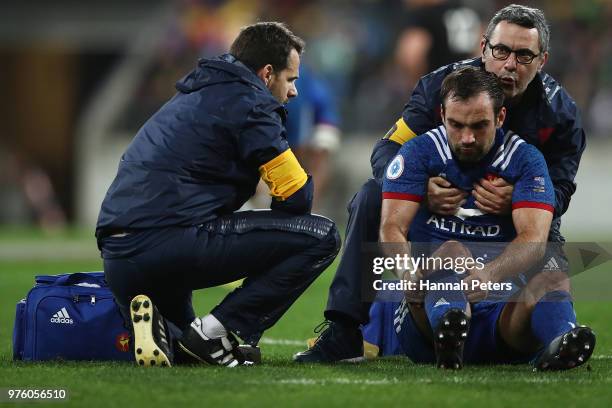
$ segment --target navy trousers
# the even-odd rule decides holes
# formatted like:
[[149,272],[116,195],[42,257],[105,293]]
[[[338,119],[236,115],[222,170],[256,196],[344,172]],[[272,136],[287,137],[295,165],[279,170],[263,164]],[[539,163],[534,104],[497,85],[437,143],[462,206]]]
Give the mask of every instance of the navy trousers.
[[372,273],[362,276],[363,243],[376,243],[378,239],[382,198],[382,185],[374,179],[369,179],[355,195],[348,205],[349,218],[345,237],[344,248],[338,268],[329,290],[328,301],[325,313],[325,318],[336,321],[349,319],[356,324],[369,322],[370,303],[364,299],[373,299],[375,295],[372,283],[375,277]]
[[[349,321],[355,325],[368,323],[369,319],[370,299],[374,299],[375,295],[372,285],[374,278],[374,274],[370,273],[363,277],[362,270],[364,244],[378,242],[382,201],[382,186],[380,182],[374,179],[369,179],[355,195],[348,205],[349,219],[346,232],[343,253],[334,278],[330,287],[325,315],[328,319],[338,321]],[[560,218],[555,218],[552,223],[548,239],[551,242],[561,244],[565,241],[560,232]],[[548,257],[555,256],[562,269],[567,270],[568,262],[561,245],[554,245],[554,251]]]
[[294,302],[334,259],[340,249],[340,238],[334,223],[326,218],[314,215],[295,216],[271,210],[240,212],[218,218],[198,226],[169,228],[131,232],[125,237],[107,237],[99,240],[104,262],[105,277],[125,317],[129,317],[129,302],[137,294],[147,294],[168,322],[175,338],[196,318],[190,298],[193,290],[216,286],[246,278],[241,286],[229,294],[211,312],[224,326],[250,344],[256,344],[263,331],[274,325]]

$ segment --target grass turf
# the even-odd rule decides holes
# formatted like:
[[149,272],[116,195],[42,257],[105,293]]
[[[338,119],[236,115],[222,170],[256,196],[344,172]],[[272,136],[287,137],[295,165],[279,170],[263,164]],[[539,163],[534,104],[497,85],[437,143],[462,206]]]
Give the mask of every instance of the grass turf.
[[[11,361],[11,337],[15,303],[32,287],[34,274],[50,274],[102,269],[98,259],[64,260],[0,260],[0,388],[62,388],[69,391],[68,405],[93,407],[112,405],[123,407],[176,405],[181,406],[208,406],[220,404],[248,406],[310,406],[317,404],[328,406],[358,405],[383,406],[426,406],[444,404],[456,406],[610,406],[612,400],[612,332],[608,325],[611,302],[581,302],[576,305],[579,319],[593,327],[598,335],[594,358],[590,361],[591,371],[584,367],[562,373],[533,373],[529,366],[468,367],[460,372],[443,372],[427,366],[417,366],[401,358],[387,358],[359,365],[307,366],[291,364],[291,355],[305,347],[296,343],[312,335],[312,329],[321,319],[334,266],[324,273],[276,326],[267,332],[261,346],[265,361],[261,366],[229,369],[204,366],[145,369],[127,363],[81,362],[24,363]],[[199,314],[206,312],[228,292],[224,287],[195,292],[194,307]]]

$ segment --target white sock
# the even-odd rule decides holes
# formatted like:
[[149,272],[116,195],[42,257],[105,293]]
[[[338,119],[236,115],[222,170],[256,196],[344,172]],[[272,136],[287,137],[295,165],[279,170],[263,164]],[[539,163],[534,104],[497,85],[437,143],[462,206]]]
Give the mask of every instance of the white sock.
[[227,336],[227,331],[225,328],[217,318],[211,314],[209,314],[201,318],[202,324],[202,331],[207,337],[212,339],[215,338],[219,338]]

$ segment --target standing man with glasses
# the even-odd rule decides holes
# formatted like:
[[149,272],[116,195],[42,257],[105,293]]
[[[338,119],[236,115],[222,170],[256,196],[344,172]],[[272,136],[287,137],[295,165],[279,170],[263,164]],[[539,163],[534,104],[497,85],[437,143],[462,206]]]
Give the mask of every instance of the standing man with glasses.
[[[481,43],[482,57],[446,65],[421,78],[400,118],[383,138],[376,143],[371,158],[371,163],[374,177],[366,182],[347,207],[350,215],[342,258],[330,288],[325,317],[330,323],[312,347],[294,357],[296,362],[316,362],[357,361],[363,356],[363,337],[359,325],[368,323],[371,302],[375,295],[372,287],[373,273],[362,277],[363,244],[378,241],[382,195],[381,181],[387,165],[405,142],[442,124],[440,90],[444,77],[463,66],[475,66],[495,74],[501,79],[507,112],[504,129],[512,131],[543,152],[555,190],[554,215],[548,239],[559,248],[564,240],[560,233],[560,218],[568,208],[571,196],[577,188],[574,180],[585,144],[585,135],[579,112],[574,101],[556,81],[542,70],[548,59],[550,32],[543,12],[538,9],[512,4],[498,11],[490,21]],[[494,180],[480,180],[471,191],[478,209],[486,213],[511,216],[513,186],[499,178]],[[454,187],[443,177],[430,177],[427,187],[426,204],[431,212],[441,215],[454,215],[466,201],[468,192]],[[568,270],[567,260],[561,250],[544,257],[544,263],[553,258],[559,270],[545,272],[555,275],[551,280],[560,286],[555,292],[555,300],[564,301],[570,298],[568,280],[563,272]]]

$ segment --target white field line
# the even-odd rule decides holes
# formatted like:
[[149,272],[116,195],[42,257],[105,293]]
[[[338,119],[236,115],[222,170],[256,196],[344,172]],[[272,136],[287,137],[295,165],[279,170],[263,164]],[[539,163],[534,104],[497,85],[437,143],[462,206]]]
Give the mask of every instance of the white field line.
[[[490,376],[446,377],[445,376],[404,380],[399,379],[395,377],[391,378],[371,379],[356,379],[343,377],[327,378],[293,378],[262,380],[249,380],[244,382],[248,384],[259,385],[291,385],[314,386],[337,385],[365,385],[372,386],[406,384],[484,384],[501,384],[516,383],[539,384],[557,384],[562,383],[581,384],[604,383],[612,383],[612,378],[599,378],[591,380],[586,379],[566,378],[550,377],[545,374],[534,373],[532,377],[522,376],[511,378],[498,379]],[[525,375],[529,374],[530,370],[526,370]]]
[[[262,337],[259,344],[270,345],[295,346],[304,346],[305,348],[307,342],[306,339],[302,340],[275,338]],[[612,360],[612,355],[593,355],[590,360]]]
[[260,344],[271,345],[296,346],[306,346],[306,339],[302,340],[282,339],[270,338],[264,337],[260,339]]
[[0,260],[10,260],[14,261],[27,260],[79,260],[100,259],[100,253],[94,240],[87,240],[87,242],[53,242],[11,243],[4,242],[0,243]]
[[389,379],[385,378],[381,379],[352,379],[339,377],[341,378],[329,378],[325,379],[317,378],[318,379],[311,378],[292,378],[276,380],[265,380],[263,381],[259,380],[245,381],[250,384],[268,384],[291,385],[303,385],[307,386],[312,385],[383,385],[398,384],[402,382],[396,378]]

